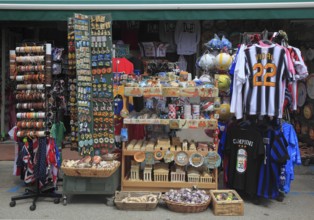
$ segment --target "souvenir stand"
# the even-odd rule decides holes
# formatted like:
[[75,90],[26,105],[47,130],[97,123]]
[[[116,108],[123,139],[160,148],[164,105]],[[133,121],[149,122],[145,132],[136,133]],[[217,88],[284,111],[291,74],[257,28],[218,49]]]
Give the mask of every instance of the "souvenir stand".
[[56,163],[52,162],[55,156],[54,152],[55,150],[52,144],[53,140],[49,137],[54,113],[51,107],[51,97],[50,93],[51,81],[51,44],[47,43],[31,42],[18,44],[15,50],[10,51],[10,79],[17,81],[16,92],[16,98],[17,102],[16,106],[17,112],[16,116],[17,120],[16,140],[19,146],[19,156],[17,160],[17,165],[23,179],[26,184],[32,184],[36,187],[26,189],[24,194],[20,196],[15,196],[11,198],[10,206],[13,207],[16,205],[16,200],[34,198],[30,210],[36,210],[36,202],[38,198],[43,197],[55,198],[53,202],[58,203],[62,195],[55,192],[56,190],[57,175],[53,172],[53,185],[48,181],[48,177],[46,171],[51,164],[51,169],[55,171]]
[[[216,80],[213,58],[211,61],[211,68],[207,62],[202,69],[202,80],[197,78],[193,79],[190,73],[180,70],[177,63],[168,63],[166,68],[150,68],[148,60],[152,62],[164,61],[166,59],[156,59],[157,53],[152,52],[152,57],[144,57],[147,65],[144,72],[149,72],[149,76],[136,76],[126,79],[122,77],[124,86],[123,97],[123,107],[120,114],[123,118],[124,127],[121,132],[121,138],[123,139],[122,150],[121,191],[135,191],[166,192],[176,189],[187,188],[191,189],[195,187],[207,191],[218,188],[218,169],[221,161],[218,152],[219,139],[218,138],[219,98],[218,80]],[[142,110],[129,112],[127,107],[132,97],[143,97],[145,106]],[[194,140],[190,134],[183,135],[182,130],[195,129],[206,134],[205,139],[197,140],[198,134]],[[155,64],[150,66],[166,66],[160,65]],[[152,50],[159,50],[155,46]]]
[[[153,84],[149,84],[145,87],[127,86],[123,89],[125,97],[138,96],[143,96],[146,101],[146,108],[138,114],[129,114],[122,108],[121,115],[124,119],[124,125],[131,130],[130,125],[144,125],[148,127],[151,125],[159,125],[167,127],[172,130],[201,128],[211,130],[212,140],[205,143],[201,143],[193,140],[182,140],[174,135],[169,139],[166,133],[155,136],[154,134],[148,135],[143,139],[133,139],[131,134],[128,141],[123,142],[122,157],[121,186],[121,191],[150,191],[165,192],[171,189],[188,188],[195,186],[200,189],[217,189],[218,185],[218,173],[215,166],[210,166],[212,162],[216,163],[218,142],[217,123],[217,118],[212,117],[205,119],[199,117],[200,107],[200,102],[203,99],[213,99],[218,96],[218,88],[214,86],[210,88],[198,87],[192,83],[190,87],[165,87],[159,83],[164,79],[158,78]],[[152,97],[159,99],[158,103],[162,105],[163,99],[168,98],[172,101],[168,103],[168,112],[165,116],[159,109],[165,108],[153,103]],[[189,103],[190,99],[196,99],[193,104]],[[192,119],[191,107],[194,109],[194,114]],[[185,104],[181,101],[185,99]],[[149,133],[148,128],[145,133]]]
[[76,194],[113,194],[119,185],[119,169],[120,162],[116,161],[116,155],[111,153],[115,148],[113,112],[113,86],[111,64],[112,66],[111,55],[112,57],[111,19],[110,15],[102,15],[88,16],[79,14],[75,14],[74,18],[69,20],[69,66],[70,64],[73,77],[76,72],[76,78],[72,77],[70,82],[71,120],[72,141],[78,143],[78,152],[83,158],[77,161],[64,160],[62,166],[64,173],[63,183],[64,205],[67,205],[67,195]]

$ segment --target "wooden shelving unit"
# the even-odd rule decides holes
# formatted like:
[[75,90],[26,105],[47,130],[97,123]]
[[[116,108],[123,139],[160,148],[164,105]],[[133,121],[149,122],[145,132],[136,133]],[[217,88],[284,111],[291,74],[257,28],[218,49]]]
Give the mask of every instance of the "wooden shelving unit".
[[140,124],[147,125],[151,124],[152,125],[169,125],[171,129],[179,129],[186,128],[184,129],[203,128],[215,130],[218,126],[217,121],[216,119],[139,119],[125,118],[124,120],[124,124]]
[[[213,175],[215,180],[211,183],[191,182],[173,182],[169,181],[165,182],[157,181],[145,181],[141,180],[137,181],[128,179],[130,170],[126,169],[130,167],[130,161],[133,157],[138,151],[132,151],[126,149],[125,143],[123,143],[122,157],[121,174],[121,191],[150,191],[165,192],[171,189],[180,188],[190,188],[194,186],[200,189],[208,190],[213,189],[218,189],[218,171],[219,170],[215,169]],[[185,151],[189,156],[196,151]],[[204,155],[206,155],[209,151],[198,152]],[[149,152],[148,150],[144,152]]]
[[[126,148],[126,144],[124,141],[122,149],[121,179],[121,191],[140,191],[165,192],[171,189],[190,188],[194,186],[200,189],[209,190],[218,188],[218,170],[214,169],[211,173],[213,178],[213,182],[188,182],[187,177],[185,182],[170,181],[170,173],[167,181],[144,181],[143,179],[139,180],[130,179],[131,167],[131,162],[135,154],[140,151],[136,150],[130,150]],[[189,88],[185,89],[156,87],[149,88],[129,87],[124,87],[124,96],[143,96],[147,98],[152,96],[175,97],[202,97],[213,98],[218,96],[218,87],[210,88]],[[187,120],[181,119],[147,119],[125,118],[123,124],[127,126],[132,124],[153,125],[162,125],[169,126],[170,129],[186,129],[201,128],[215,130],[218,128],[218,122],[216,118],[206,119],[191,119]],[[185,151],[189,156],[197,152],[195,151]],[[197,151],[204,156],[209,152],[207,151]],[[180,151],[171,151],[175,154]],[[218,147],[218,143],[216,142],[216,150]],[[161,149],[165,152],[169,149]],[[146,153],[155,151],[143,151]]]

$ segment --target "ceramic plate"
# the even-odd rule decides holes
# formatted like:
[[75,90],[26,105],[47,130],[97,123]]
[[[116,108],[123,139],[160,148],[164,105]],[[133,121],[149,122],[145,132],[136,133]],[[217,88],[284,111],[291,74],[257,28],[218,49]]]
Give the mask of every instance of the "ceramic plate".
[[146,152],[145,155],[145,164],[149,164],[150,165],[154,164],[154,153],[152,152]]
[[160,150],[157,150],[156,152],[155,150],[154,157],[156,160],[160,160],[163,159],[164,155],[164,152]]
[[307,92],[308,96],[312,99],[314,99],[314,74],[312,74],[308,77],[307,81],[306,86],[307,84]]
[[213,169],[219,167],[221,162],[221,158],[219,154],[218,153],[214,151],[210,151],[204,158],[204,163],[209,169]]
[[165,155],[164,154],[164,159],[165,163],[169,163],[173,161],[174,159],[174,153],[170,151],[167,151]]
[[304,104],[306,100],[307,91],[306,86],[304,82],[299,82],[298,85],[298,98],[297,105],[300,107],[302,107]]
[[198,153],[194,153],[190,156],[189,160],[190,164],[194,167],[198,167],[202,166],[204,162],[204,158],[202,154]]
[[135,153],[134,155],[134,159],[137,163],[138,161],[139,163],[144,161],[145,159],[145,152],[140,152],[142,151]]
[[187,165],[189,161],[189,157],[187,153],[184,151],[179,151],[181,152],[177,152],[177,154],[176,154],[174,159],[177,165],[182,166],[183,166]]

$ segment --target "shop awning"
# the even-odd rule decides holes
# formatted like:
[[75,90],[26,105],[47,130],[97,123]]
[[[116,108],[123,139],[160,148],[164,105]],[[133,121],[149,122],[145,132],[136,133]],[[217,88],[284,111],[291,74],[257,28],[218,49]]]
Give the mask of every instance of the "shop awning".
[[154,0],[155,1],[144,0],[66,0],[0,0],[0,20],[5,21],[65,21],[68,17],[72,17],[73,13],[98,14],[111,13],[114,20],[187,20],[217,20],[222,19],[226,20],[235,19],[310,19],[314,18],[314,2],[305,0],[298,1],[282,0],[277,1],[269,0],[257,1],[241,0],[237,1],[227,0]]

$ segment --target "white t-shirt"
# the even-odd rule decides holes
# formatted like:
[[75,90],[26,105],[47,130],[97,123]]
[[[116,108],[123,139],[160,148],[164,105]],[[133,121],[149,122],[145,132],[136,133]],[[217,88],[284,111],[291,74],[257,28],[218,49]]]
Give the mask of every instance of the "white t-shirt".
[[180,55],[191,55],[196,53],[198,44],[200,40],[200,22],[198,21],[177,21],[175,32],[175,36],[174,38],[177,45],[177,54]]

